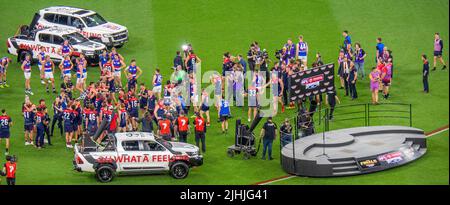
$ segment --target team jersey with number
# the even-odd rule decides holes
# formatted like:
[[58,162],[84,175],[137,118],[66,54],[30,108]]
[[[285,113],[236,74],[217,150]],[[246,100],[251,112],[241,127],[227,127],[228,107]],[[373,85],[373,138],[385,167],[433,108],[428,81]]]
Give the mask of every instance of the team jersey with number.
[[128,102],[129,106],[129,110],[132,111],[136,111],[138,108],[138,102],[137,98],[133,97],[132,97],[130,98],[129,98]]
[[161,136],[162,135],[167,135],[171,133],[170,130],[170,120],[166,119],[162,120],[160,120],[158,124],[159,126]]
[[0,132],[5,131],[9,131],[10,127],[10,124],[12,121],[11,117],[7,115],[1,115],[0,118]]
[[73,124],[75,117],[75,115],[73,111],[74,110],[66,109],[63,112],[63,116],[64,124],[67,125],[73,126],[71,125]]
[[200,117],[196,117],[194,123],[195,127],[195,131],[202,132],[206,131],[205,130],[205,122],[204,118]]
[[155,74],[155,79],[154,86],[161,86],[163,78],[161,74]]
[[176,120],[178,127],[178,131],[184,132],[188,130],[188,126],[189,120],[186,116],[180,116],[179,118],[178,116],[177,122]]
[[16,163],[6,162],[4,165],[6,172],[6,177],[9,178],[15,178],[16,170]]
[[31,61],[27,60],[26,60],[24,62],[24,72],[28,72],[27,73],[31,72]]
[[38,65],[42,65],[41,61],[44,61],[45,59],[45,52],[40,52],[38,55]]
[[222,98],[221,103],[220,109],[219,113],[221,116],[230,115],[230,111],[229,102],[227,100],[223,99]]
[[27,125],[33,125],[34,123],[34,119],[35,113],[31,111],[24,110],[23,112],[24,118],[24,124]]

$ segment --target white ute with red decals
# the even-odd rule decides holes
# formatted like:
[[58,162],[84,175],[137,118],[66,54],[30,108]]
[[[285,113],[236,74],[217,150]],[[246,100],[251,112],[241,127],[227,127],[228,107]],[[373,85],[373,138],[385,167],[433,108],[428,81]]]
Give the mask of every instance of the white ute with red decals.
[[107,48],[104,44],[89,40],[73,29],[67,29],[56,27],[30,30],[28,26],[21,26],[18,32],[14,36],[7,39],[7,48],[8,53],[17,56],[20,63],[24,60],[26,55],[30,55],[34,59],[38,59],[41,47],[45,48],[45,54],[50,56],[54,60],[58,62],[62,61],[63,57],[59,51],[64,40],[68,40],[74,50],[71,57],[77,57],[80,53],[84,54],[89,64],[97,64],[99,60],[99,55]]
[[122,47],[128,40],[128,31],[126,27],[118,24],[106,21],[101,15],[94,11],[79,8],[64,6],[54,6],[42,9],[37,13],[35,15],[33,22],[36,28],[57,27],[77,29],[84,36],[89,39],[101,42],[109,47]]
[[165,140],[154,137],[153,133],[137,132],[108,134],[100,147],[88,139],[81,144],[76,144],[74,148],[74,159],[73,161],[74,169],[80,172],[89,172],[96,173],[96,178],[101,182],[110,182],[116,174],[148,174],[165,172],[169,172],[171,176],[177,179],[181,179],[187,177],[191,166],[201,166],[203,163],[203,156],[199,154],[199,147],[186,143],[165,141]]

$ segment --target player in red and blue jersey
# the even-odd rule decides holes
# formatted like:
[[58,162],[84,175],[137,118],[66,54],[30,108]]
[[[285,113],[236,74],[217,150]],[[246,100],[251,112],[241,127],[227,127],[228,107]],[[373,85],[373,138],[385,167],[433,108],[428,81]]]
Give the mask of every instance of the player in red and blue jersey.
[[126,65],[121,59],[118,55],[119,54],[116,54],[112,61],[112,65],[114,70],[114,74],[113,75],[116,83],[121,87],[122,87],[121,74],[122,71],[121,70],[126,67]]
[[133,131],[137,131],[138,127],[138,124],[136,120],[139,118],[138,111],[139,103],[137,97],[136,99],[134,92],[128,100],[129,116],[131,118],[131,122],[133,130]]
[[125,71],[125,74],[126,72],[128,77],[128,74],[131,74],[132,79],[133,79],[137,80],[142,73],[142,71],[136,64],[136,60],[134,59],[132,59],[129,66]]
[[227,133],[228,131],[228,119],[231,115],[231,111],[230,109],[229,102],[228,100],[224,98],[224,94],[223,93],[219,109],[219,113],[222,129],[222,133]]
[[153,77],[153,90],[152,88],[153,94],[157,95],[159,101],[160,98],[161,100],[162,83],[163,78],[161,74],[160,75],[160,70],[157,68]]
[[34,95],[32,91],[31,90],[31,83],[30,85],[31,73],[31,55],[27,54],[24,61],[23,62],[21,68],[23,70],[25,79],[25,93],[30,95]]
[[22,112],[24,119],[24,129],[25,145],[32,145],[34,144],[33,139],[33,133],[35,122],[35,106],[30,102],[28,98],[26,98],[26,100],[22,108]]
[[108,62],[109,60],[109,56],[107,50],[104,50],[100,56],[99,54],[99,66],[100,70],[103,70],[104,68],[104,64]]
[[92,104],[89,108],[85,113],[86,113],[86,122],[85,120],[86,126],[86,130],[89,136],[93,136],[97,130],[98,129],[99,119],[98,113],[93,105]]
[[119,112],[118,110],[119,116],[119,123],[118,132],[126,132],[127,130],[128,114],[125,108],[125,104],[123,103],[121,103],[119,107]]
[[6,80],[7,74],[7,70],[8,66],[11,61],[11,59],[7,57],[4,57],[0,59],[0,88],[7,88],[10,86],[7,83],[7,78]]
[[71,60],[70,61],[70,56],[66,55],[64,58],[64,60],[60,63],[59,67],[61,71],[62,77],[63,79],[66,76],[70,77],[69,78],[69,80],[72,76],[71,75],[71,71],[73,68],[73,64]]
[[193,50],[190,50],[188,55],[185,60],[185,66],[187,69],[188,73],[196,72],[196,64],[201,62],[200,58],[195,54]]
[[70,106],[63,111],[64,130],[64,131],[66,135],[66,147],[68,148],[72,148],[71,141],[72,141],[73,133],[76,129],[76,125],[74,125],[74,123],[76,116],[75,110],[76,106],[74,105]]
[[39,107],[37,108],[36,117],[36,131],[35,146],[39,149],[43,148],[44,144],[44,138],[46,122],[45,118],[45,114],[41,107]]
[[45,49],[45,47],[43,46],[40,47],[40,52],[38,54],[38,63],[37,61],[38,65],[38,68],[40,72],[40,74],[41,84],[45,84],[44,77],[44,72],[43,67],[46,56]]
[[65,40],[59,49],[58,52],[61,56],[65,56],[67,55],[71,56],[72,52],[73,52],[73,48],[70,44],[68,40]]
[[10,139],[9,141],[10,135],[10,127],[11,127],[13,123],[11,117],[7,115],[6,110],[4,109],[1,110],[0,121],[0,143],[2,139],[5,139],[6,142],[5,147],[5,155],[9,155]]

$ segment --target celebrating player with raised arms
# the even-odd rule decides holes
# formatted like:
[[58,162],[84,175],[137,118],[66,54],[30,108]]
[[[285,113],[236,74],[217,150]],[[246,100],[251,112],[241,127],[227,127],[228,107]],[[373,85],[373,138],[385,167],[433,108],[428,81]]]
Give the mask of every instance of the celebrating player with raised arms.
[[70,61],[70,56],[66,55],[65,57],[64,55],[64,59],[59,65],[59,67],[61,71],[62,77],[63,79],[66,76],[68,76],[70,80],[71,76],[72,78],[71,73],[72,68],[73,70],[73,64],[71,60]]
[[121,75],[122,69],[126,67],[126,64],[121,59],[117,53],[112,60],[112,64],[114,71],[114,77],[115,83],[122,87]]

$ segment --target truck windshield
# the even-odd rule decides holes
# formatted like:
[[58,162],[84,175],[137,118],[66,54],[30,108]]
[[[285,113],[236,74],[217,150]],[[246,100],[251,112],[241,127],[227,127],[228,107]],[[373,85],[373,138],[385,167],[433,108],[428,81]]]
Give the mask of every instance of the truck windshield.
[[86,42],[86,41],[90,41],[89,40],[79,33],[73,33],[69,34],[63,35],[64,38],[68,40],[71,45],[74,45]]
[[160,139],[156,139],[156,141],[163,145],[165,147],[169,149],[173,148],[172,147],[172,144],[167,141]]
[[88,27],[93,27],[107,23],[104,18],[100,15],[96,13],[97,14],[88,15],[90,16],[83,17],[83,19]]

